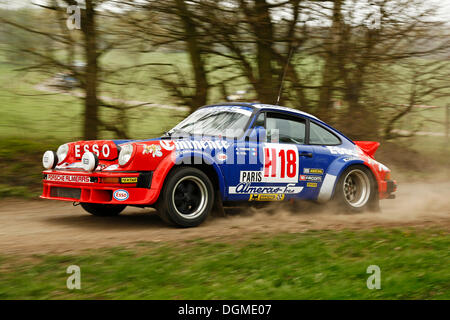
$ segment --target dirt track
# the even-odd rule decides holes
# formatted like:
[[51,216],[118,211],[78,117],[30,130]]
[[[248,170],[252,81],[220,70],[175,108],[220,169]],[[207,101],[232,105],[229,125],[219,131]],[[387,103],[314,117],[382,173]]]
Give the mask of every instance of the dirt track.
[[94,248],[112,246],[127,246],[140,241],[155,241],[160,242],[185,240],[199,238],[208,239],[219,238],[223,240],[241,238],[255,233],[300,232],[313,229],[362,229],[377,226],[436,226],[450,230],[450,182],[425,184],[419,183],[401,184],[396,200],[382,201],[382,213],[348,214],[332,214],[320,209],[316,206],[309,206],[305,210],[292,213],[284,209],[258,210],[248,210],[240,215],[230,212],[225,218],[213,217],[198,228],[180,229],[166,226],[154,213],[153,209],[127,208],[123,214],[117,217],[107,218],[94,217],[86,213],[79,207],[73,207],[71,203],[44,200],[23,202],[10,200],[0,202],[0,254],[25,254],[55,252],[62,253],[70,253]]

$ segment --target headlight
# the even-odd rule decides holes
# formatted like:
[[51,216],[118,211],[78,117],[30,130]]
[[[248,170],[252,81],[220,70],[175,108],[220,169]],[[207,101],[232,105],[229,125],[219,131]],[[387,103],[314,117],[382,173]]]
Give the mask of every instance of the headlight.
[[56,167],[57,161],[57,156],[55,152],[53,151],[46,151],[43,156],[42,161],[42,163],[45,169],[52,169]]
[[62,163],[67,157],[69,150],[69,146],[68,144],[64,144],[58,147],[56,154],[57,154],[58,162],[58,163]]
[[134,150],[134,146],[130,144],[126,144],[126,145],[121,146],[121,152],[120,150],[118,161],[120,166],[123,166],[127,164],[130,160],[132,156]]

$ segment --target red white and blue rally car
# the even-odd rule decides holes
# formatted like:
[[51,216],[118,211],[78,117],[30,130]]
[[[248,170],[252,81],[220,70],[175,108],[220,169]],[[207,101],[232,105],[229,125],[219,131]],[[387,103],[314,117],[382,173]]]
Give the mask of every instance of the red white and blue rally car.
[[57,151],[46,151],[43,157],[43,198],[79,202],[86,211],[94,215],[103,216],[117,215],[128,205],[142,207],[155,207],[162,218],[169,223],[185,227],[197,226],[204,221],[215,205],[220,208],[223,203],[249,201],[284,201],[292,199],[314,200],[321,203],[333,201],[339,206],[349,211],[359,211],[378,208],[379,200],[395,197],[396,185],[388,168],[373,158],[380,143],[369,141],[353,141],[312,115],[293,109],[277,106],[252,103],[234,103],[205,106],[194,112],[160,138],[147,140],[104,140],[71,142],[60,146]]

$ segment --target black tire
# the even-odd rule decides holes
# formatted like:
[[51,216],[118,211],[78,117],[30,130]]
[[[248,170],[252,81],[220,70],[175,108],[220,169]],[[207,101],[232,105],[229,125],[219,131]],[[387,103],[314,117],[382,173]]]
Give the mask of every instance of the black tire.
[[359,213],[369,209],[373,209],[378,207],[378,199],[376,182],[370,170],[366,167],[362,165],[352,165],[345,170],[341,175],[336,186],[333,201],[337,206],[339,211],[343,211],[353,213]]
[[194,227],[200,225],[207,217],[210,213],[214,203],[214,191],[212,183],[205,173],[198,169],[191,167],[179,167],[170,172],[167,178],[158,200],[157,209],[160,216],[165,222],[182,227]]
[[95,216],[107,217],[108,216],[116,216],[118,215],[125,209],[126,205],[118,205],[106,204],[86,203],[81,203],[82,208],[89,213]]

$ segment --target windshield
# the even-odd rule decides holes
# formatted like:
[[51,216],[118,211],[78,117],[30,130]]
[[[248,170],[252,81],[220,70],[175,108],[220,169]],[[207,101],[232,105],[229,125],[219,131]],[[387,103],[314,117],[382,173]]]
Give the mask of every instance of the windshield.
[[236,138],[243,134],[244,131],[252,113],[251,108],[235,106],[225,107],[209,107],[200,109],[194,112],[167,133],[171,135],[175,134],[180,135],[186,134],[193,135],[202,135],[221,136],[225,137]]

